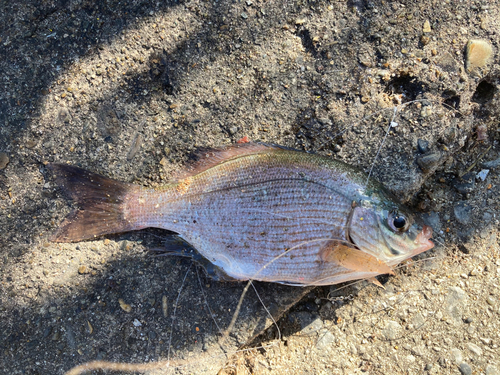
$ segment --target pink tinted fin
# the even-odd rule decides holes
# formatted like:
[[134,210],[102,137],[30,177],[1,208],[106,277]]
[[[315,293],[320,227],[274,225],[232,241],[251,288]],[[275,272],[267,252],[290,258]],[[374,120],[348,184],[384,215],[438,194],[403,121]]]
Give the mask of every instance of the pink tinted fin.
[[270,152],[284,148],[279,146],[249,142],[231,145],[222,148],[201,150],[196,153],[197,160],[188,166],[182,171],[174,175],[174,179],[178,181],[190,177],[194,176],[224,162],[245,156]]
[[101,235],[134,230],[134,224],[124,219],[123,207],[129,193],[142,188],[132,184],[116,181],[71,165],[57,164],[49,164],[48,167],[52,172],[56,182],[64,193],[75,202],[78,208],[68,215],[51,239],[55,242],[71,242],[94,238]]
[[392,268],[382,261],[373,256],[362,251],[356,248],[347,246],[338,241],[332,240],[320,251],[320,256],[323,261],[328,262],[334,262],[342,266],[342,267],[356,271],[367,272],[371,272],[381,274],[389,274],[394,275]]
[[367,281],[368,281],[375,285],[384,289],[386,288],[374,277],[371,278],[367,279]]

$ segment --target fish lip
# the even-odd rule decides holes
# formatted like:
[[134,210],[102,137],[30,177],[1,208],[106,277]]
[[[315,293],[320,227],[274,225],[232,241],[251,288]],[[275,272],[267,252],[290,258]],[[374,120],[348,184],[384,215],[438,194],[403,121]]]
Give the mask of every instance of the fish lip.
[[433,229],[429,226],[427,225],[423,225],[422,229],[415,239],[415,244],[419,245],[418,246],[414,251],[414,255],[416,255],[431,249],[435,246],[433,242],[429,240],[431,238],[433,233]]

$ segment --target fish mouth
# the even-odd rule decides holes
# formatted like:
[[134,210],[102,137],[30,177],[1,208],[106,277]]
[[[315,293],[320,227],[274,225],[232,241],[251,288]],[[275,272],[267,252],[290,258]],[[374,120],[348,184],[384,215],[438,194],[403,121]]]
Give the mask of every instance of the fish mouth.
[[415,244],[419,246],[414,250],[414,254],[412,255],[416,255],[431,249],[434,247],[434,243],[429,239],[431,238],[433,233],[433,229],[429,226],[428,225],[424,225],[421,231],[417,236],[415,240]]

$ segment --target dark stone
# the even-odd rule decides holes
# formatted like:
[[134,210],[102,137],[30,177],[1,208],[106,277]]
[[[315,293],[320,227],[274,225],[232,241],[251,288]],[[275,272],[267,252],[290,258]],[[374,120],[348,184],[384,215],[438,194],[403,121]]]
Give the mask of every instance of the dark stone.
[[440,160],[442,155],[440,152],[432,152],[421,156],[417,158],[417,163],[421,169],[425,172],[429,172],[430,171],[435,167],[436,167],[440,164]]
[[472,207],[464,202],[462,201],[457,203],[454,207],[454,214],[456,218],[460,223],[465,225],[469,224],[472,214]]
[[425,140],[419,139],[418,138],[417,143],[418,151],[423,154],[427,153],[429,150],[429,142]]
[[464,362],[459,365],[459,369],[462,375],[472,375],[472,370],[470,366],[466,363]]
[[453,184],[454,188],[458,191],[463,194],[465,194],[469,193],[473,191],[475,186],[475,174],[471,172],[466,174],[460,179],[456,179]]
[[51,334],[52,330],[52,326],[50,326],[46,328],[43,333],[43,338],[46,338]]

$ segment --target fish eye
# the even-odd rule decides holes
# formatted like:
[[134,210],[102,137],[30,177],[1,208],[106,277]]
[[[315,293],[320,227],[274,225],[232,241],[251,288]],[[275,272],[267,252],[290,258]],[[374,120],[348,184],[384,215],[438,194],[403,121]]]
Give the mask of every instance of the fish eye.
[[388,217],[388,222],[389,226],[394,232],[398,232],[401,233],[405,232],[409,229],[410,225],[410,220],[404,215],[397,212],[391,212]]

